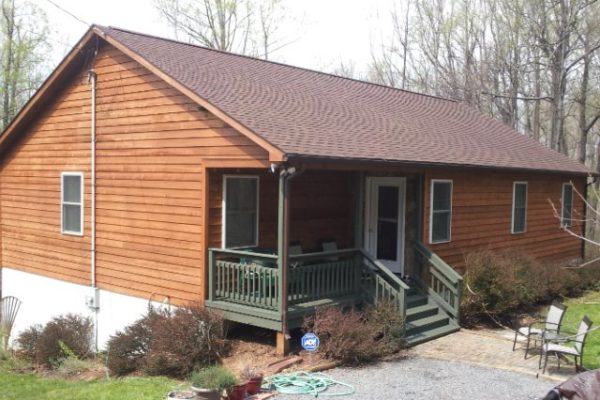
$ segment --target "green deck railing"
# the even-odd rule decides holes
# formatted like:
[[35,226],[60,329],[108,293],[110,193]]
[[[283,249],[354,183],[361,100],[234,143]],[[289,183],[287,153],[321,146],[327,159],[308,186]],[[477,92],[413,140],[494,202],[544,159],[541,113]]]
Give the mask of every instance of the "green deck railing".
[[363,281],[362,279],[363,289],[370,294],[371,301],[375,303],[382,301],[392,302],[404,316],[406,313],[406,299],[409,286],[400,279],[395,274],[379,261],[373,259],[365,252],[361,250],[360,254],[362,259],[361,263],[362,267]]
[[357,293],[359,293],[361,285],[361,270],[358,256],[358,249],[346,249],[334,251],[302,254],[290,256],[289,266],[290,266],[289,274],[288,305],[305,303],[326,298],[334,299]]
[[[409,287],[380,262],[372,259],[362,250],[353,248],[333,251],[292,255],[289,259],[288,286],[288,306],[308,306],[317,301],[321,304],[345,299],[350,304],[355,304],[365,301],[376,303],[380,301],[388,301],[393,303],[404,316],[406,311],[406,293]],[[209,271],[208,298],[209,304],[218,301],[222,304],[235,304],[255,308],[258,316],[260,310],[274,312],[279,310],[280,302],[279,293],[280,271],[277,267],[277,255],[257,252],[225,249],[209,249]]]
[[418,266],[418,272],[414,278],[417,282],[437,304],[443,308],[448,314],[458,322],[460,322],[460,303],[463,277],[438,256],[420,242],[416,242],[414,247],[419,261]]
[[222,249],[209,249],[209,301],[220,300],[271,310],[277,310],[279,305],[278,284],[279,271],[276,267],[277,255],[264,254],[245,251]]

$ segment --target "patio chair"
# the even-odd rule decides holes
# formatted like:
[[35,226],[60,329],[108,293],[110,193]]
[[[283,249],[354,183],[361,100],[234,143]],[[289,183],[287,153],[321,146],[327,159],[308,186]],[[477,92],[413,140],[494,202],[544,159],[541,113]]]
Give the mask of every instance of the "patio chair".
[[[583,367],[582,363],[584,346],[588,334],[592,325],[592,321],[586,316],[584,316],[575,335],[558,337],[553,339],[545,340],[542,346],[542,353],[540,357],[540,364],[543,357],[544,361],[543,366],[543,374],[546,370],[547,360],[549,354],[554,354],[557,356],[558,368],[560,368],[560,356],[562,355],[574,357],[575,369],[576,372],[580,371]],[[568,343],[573,343],[573,345],[568,345]]]
[[[515,349],[518,336],[525,337],[527,341],[526,344],[526,349],[524,357],[526,360],[530,345],[530,341],[534,339],[534,347],[537,346],[537,342],[542,340],[543,334],[547,337],[559,335],[562,321],[567,307],[558,301],[554,301],[550,307],[545,321],[543,320],[538,320],[531,323],[527,326],[521,327],[515,331],[515,335],[513,345],[513,352]],[[538,327],[534,325],[543,325],[544,326]]]
[[21,304],[21,301],[17,298],[13,296],[7,296],[0,299],[0,344],[5,351],[8,347],[8,341],[18,312]]

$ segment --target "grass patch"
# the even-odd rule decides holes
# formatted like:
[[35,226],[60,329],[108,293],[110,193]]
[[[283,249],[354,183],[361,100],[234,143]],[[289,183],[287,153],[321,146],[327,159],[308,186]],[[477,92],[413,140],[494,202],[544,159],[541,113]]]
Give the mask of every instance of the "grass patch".
[[146,400],[164,399],[168,391],[179,388],[184,385],[177,381],[162,377],[134,377],[106,380],[99,380],[88,382],[46,378],[30,373],[16,373],[8,370],[0,365],[0,400],[35,398],[51,400],[85,399],[90,400]]
[[[563,323],[565,331],[576,332],[580,322],[584,315],[587,315],[593,322],[592,328],[600,325],[600,291],[589,291],[582,296],[577,298],[568,299],[564,302],[568,307]],[[583,365],[587,368],[592,369],[600,368],[600,330],[590,332],[587,338],[584,353]]]

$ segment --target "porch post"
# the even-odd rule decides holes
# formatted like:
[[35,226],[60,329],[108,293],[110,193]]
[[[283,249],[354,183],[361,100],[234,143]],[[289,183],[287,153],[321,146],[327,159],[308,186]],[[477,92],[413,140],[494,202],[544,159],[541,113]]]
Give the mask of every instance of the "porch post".
[[356,178],[355,186],[356,190],[355,201],[354,226],[354,248],[362,248],[364,239],[364,208],[365,176],[364,172],[358,172]]
[[289,227],[289,192],[288,173],[286,169],[280,170],[279,183],[278,210],[278,265],[279,269],[278,280],[278,288],[279,308],[282,324],[282,331],[277,333],[277,346],[276,351],[278,355],[285,355],[288,350],[288,323],[287,319],[288,305],[288,289],[287,291],[288,273]]

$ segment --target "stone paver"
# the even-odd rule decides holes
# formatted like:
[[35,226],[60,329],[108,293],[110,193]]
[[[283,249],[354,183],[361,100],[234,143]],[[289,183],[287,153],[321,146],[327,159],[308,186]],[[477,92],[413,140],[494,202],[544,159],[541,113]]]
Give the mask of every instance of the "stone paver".
[[463,330],[452,334],[411,348],[410,352],[421,357],[455,361],[504,370],[512,371],[561,382],[567,379],[574,374],[574,366],[561,361],[561,370],[557,369],[555,360],[549,360],[545,375],[538,368],[539,350],[529,351],[528,359],[524,360],[525,341],[517,342],[517,346],[514,352],[512,351],[514,332],[507,330]]

